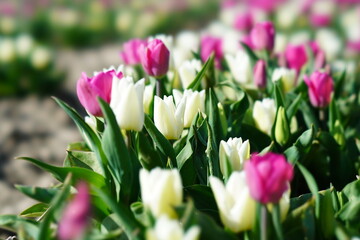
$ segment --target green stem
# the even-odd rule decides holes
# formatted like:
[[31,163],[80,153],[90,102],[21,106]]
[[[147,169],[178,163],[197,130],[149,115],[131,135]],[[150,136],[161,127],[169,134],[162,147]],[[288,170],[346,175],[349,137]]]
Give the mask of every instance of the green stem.
[[277,239],[282,240],[284,239],[282,228],[281,221],[280,207],[279,203],[275,204],[274,203],[272,215],[273,221],[274,226],[277,237]]
[[261,208],[261,224],[260,228],[261,232],[261,240],[267,240],[267,227],[268,223],[267,218],[267,212],[266,205],[262,205]]
[[162,83],[160,79],[158,78],[156,78],[156,96],[161,97],[159,98],[163,98]]

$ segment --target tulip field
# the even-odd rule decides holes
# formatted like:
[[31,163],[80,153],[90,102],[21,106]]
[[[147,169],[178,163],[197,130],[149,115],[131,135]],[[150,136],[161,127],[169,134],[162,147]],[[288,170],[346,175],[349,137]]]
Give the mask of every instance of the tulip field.
[[355,0],[282,0],[270,1],[262,0],[244,1],[228,0],[220,3],[219,18],[197,30],[185,29],[172,35],[158,33],[151,36],[126,39],[117,53],[122,62],[121,66],[105,66],[92,74],[80,72],[76,87],[77,98],[86,112],[85,117],[59,97],[53,98],[78,128],[83,141],[69,143],[63,166],[54,166],[40,160],[24,156],[18,157],[51,174],[59,182],[55,186],[45,187],[18,185],[16,189],[38,202],[17,215],[0,215],[0,227],[6,229],[19,239],[100,240],[110,239],[133,240],[304,239],[360,239],[360,2]]

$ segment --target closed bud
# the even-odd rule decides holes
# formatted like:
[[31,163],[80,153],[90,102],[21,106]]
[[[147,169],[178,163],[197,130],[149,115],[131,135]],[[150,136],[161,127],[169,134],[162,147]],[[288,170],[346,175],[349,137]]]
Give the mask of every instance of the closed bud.
[[253,118],[255,122],[256,127],[263,132],[270,136],[271,135],[271,131],[275,120],[276,114],[275,100],[268,98],[266,98],[261,101],[256,101],[254,105],[253,112]]
[[227,142],[226,142],[222,140],[220,143],[219,155],[220,167],[221,171],[225,176],[225,164],[230,164],[231,167],[233,171],[239,171],[243,169],[243,166],[244,162],[250,158],[250,147],[249,140],[247,140],[243,142],[242,138],[229,138]]
[[148,75],[156,77],[160,77],[164,76],[167,72],[169,68],[169,65],[170,53],[168,49],[162,41],[158,39],[153,39],[153,40],[149,42],[146,46],[142,45],[140,52],[140,57],[142,65],[145,71]]
[[296,84],[296,78],[297,80],[296,72],[294,69],[282,68],[276,68],[273,73],[272,76],[272,82],[281,81],[281,85],[284,92],[287,93],[294,89],[294,88]]
[[215,65],[217,68],[221,68],[221,61],[223,57],[223,42],[221,38],[214,37],[210,36],[205,36],[201,38],[201,53],[200,51],[201,58],[203,62],[206,62],[207,60],[211,55],[213,53],[215,57]]
[[334,132],[334,138],[336,141],[340,146],[344,146],[346,141],[344,134],[344,130],[342,125],[341,124],[339,120],[337,120],[335,121]]
[[135,85],[131,77],[126,77],[119,79],[115,77],[113,80],[113,86],[111,96],[111,101],[110,105],[116,117],[117,122],[122,130],[128,130],[141,131],[143,127],[144,121],[143,99],[144,91],[144,79],[139,80]]
[[153,102],[154,94],[154,90],[152,86],[150,85],[146,85],[144,91],[144,100],[143,98],[144,112],[147,114],[149,114],[151,109],[150,110],[151,104],[152,100]]
[[266,86],[266,65],[265,61],[261,59],[261,60],[258,61],[254,67],[254,82],[256,86],[260,89],[264,89]]
[[250,196],[248,184],[246,179],[245,172],[233,172],[227,182],[225,187],[222,181],[216,177],[210,176],[209,180],[211,188],[215,198],[219,211],[221,220],[224,225],[233,232],[237,233],[243,231],[252,229],[254,222],[256,213],[255,202]]
[[317,71],[313,73],[312,73],[310,77],[306,76],[304,76],[304,80],[308,87],[308,92],[311,104],[315,107],[322,108],[328,106],[331,100],[332,94],[334,90],[334,85],[333,80],[329,74]]
[[183,194],[181,178],[179,173],[176,169],[171,170],[156,168],[149,171],[142,169],[140,171],[140,179],[141,193],[142,201],[145,207],[148,208],[155,217],[159,217],[164,214],[170,218],[176,218],[176,213],[174,208],[182,203]]
[[278,109],[275,125],[275,138],[276,142],[283,146],[284,145],[286,144],[290,136],[290,131],[289,124],[287,119],[285,110],[284,108],[280,106]]
[[201,69],[202,65],[201,66],[201,61],[197,60],[198,59],[194,59],[190,61],[184,61],[179,68],[179,74],[182,85],[184,89],[188,88],[188,87],[194,80],[197,74]]
[[252,43],[255,49],[260,50],[266,50],[271,52],[272,51],[274,47],[275,37],[275,30],[274,25],[270,22],[264,21],[266,22],[261,22],[256,24],[254,28],[252,29],[250,34],[251,40]]
[[177,106],[175,106],[172,96],[164,96],[164,99],[162,99],[155,95],[154,102],[154,124],[163,135],[168,139],[179,139],[183,130],[184,122],[184,113],[186,101],[186,98],[183,98]]
[[138,64],[141,62],[140,57],[141,46],[144,45],[146,45],[146,41],[141,39],[133,39],[126,42],[123,45],[123,50],[121,53],[120,51],[120,55],[125,64],[132,65]]

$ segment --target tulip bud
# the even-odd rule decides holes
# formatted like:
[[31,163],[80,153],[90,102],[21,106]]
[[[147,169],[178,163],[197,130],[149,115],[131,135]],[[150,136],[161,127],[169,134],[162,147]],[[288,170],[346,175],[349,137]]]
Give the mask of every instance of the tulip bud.
[[155,125],[162,134],[168,139],[177,139],[180,137],[183,130],[184,123],[183,119],[186,101],[184,97],[179,104],[175,107],[172,96],[164,96],[164,100],[156,96],[155,95],[154,102],[154,121]]
[[35,69],[43,69],[48,66],[51,60],[52,55],[49,49],[45,47],[39,46],[40,47],[35,47],[31,55],[31,63]]
[[275,140],[282,146],[286,144],[290,136],[290,131],[289,124],[286,115],[285,108],[280,106],[278,110],[278,111],[275,124]]
[[140,52],[140,57],[142,65],[146,73],[150,75],[158,78],[161,77],[166,74],[169,68],[169,64],[170,52],[162,41],[158,39],[154,39],[147,44],[147,46],[142,45]]
[[161,217],[157,219],[156,223],[154,228],[146,231],[146,239],[149,240],[169,240],[173,239],[180,240],[195,240],[199,239],[200,233],[200,228],[197,226],[192,226],[185,232],[183,229],[182,225],[176,220],[169,219],[169,218],[165,216],[161,216]]
[[296,77],[296,72],[294,69],[280,68],[276,68],[273,73],[272,76],[272,82],[281,81],[281,85],[283,89],[284,92],[286,93],[290,92],[294,88],[296,84],[296,80],[297,76]]
[[336,141],[340,146],[344,146],[346,142],[346,139],[345,139],[343,126],[341,124],[339,120],[337,120],[335,121],[334,130],[334,138]]
[[276,109],[274,100],[269,98],[266,98],[261,101],[255,101],[255,102],[253,110],[253,118],[255,122],[256,127],[263,132],[270,136],[271,134],[272,127],[274,123],[276,115]]
[[179,91],[175,89],[173,90],[173,94],[175,101],[176,105],[179,105],[183,98],[185,98],[185,102],[184,119],[184,128],[188,128],[190,127],[193,120],[199,111],[204,112],[205,110],[205,90],[202,90],[201,92],[189,90],[185,90],[183,95],[180,91]]
[[248,31],[253,27],[254,21],[252,14],[248,12],[243,12],[242,14],[238,14],[235,18],[234,23],[234,28],[241,31]]
[[222,173],[225,174],[225,167],[227,163],[227,161],[230,165],[233,171],[239,171],[243,169],[243,166],[244,162],[250,158],[250,147],[249,140],[247,140],[243,142],[241,138],[229,138],[227,142],[226,142],[222,140],[220,143],[219,156],[220,164],[220,168]]
[[102,116],[101,108],[98,103],[97,97],[102,98],[105,102],[110,103],[111,96],[112,82],[113,77],[115,76],[122,79],[123,74],[114,70],[103,72],[96,73],[92,78],[88,78],[84,72],[80,78],[77,83],[77,94],[81,104],[89,113],[95,116]]
[[215,199],[219,210],[221,220],[224,225],[232,231],[236,233],[243,231],[252,229],[254,223],[256,211],[255,205],[255,201],[251,197],[249,193],[248,181],[246,179],[245,172],[233,172],[227,182],[226,186],[217,178],[212,176],[211,175],[209,179],[211,188],[214,194]]
[[256,64],[254,68],[254,82],[256,86],[260,89],[262,89],[266,87],[266,64],[264,60],[259,60]]
[[133,39],[123,44],[123,50],[124,51],[120,52],[120,55],[125,64],[130,65],[135,65],[140,63],[141,62],[140,57],[141,46],[144,45],[146,45],[146,41],[141,39]]
[[255,48],[255,49],[260,50],[266,50],[271,52],[273,50],[274,46],[275,33],[275,29],[272,23],[270,22],[264,21],[266,22],[257,23],[250,33],[251,41]]
[[183,194],[181,178],[178,170],[168,170],[156,168],[149,171],[142,169],[140,171],[140,179],[141,193],[142,201],[145,207],[149,209],[153,215],[158,218],[162,215],[165,215],[171,218],[176,218],[176,213],[174,208],[182,203]]
[[90,208],[91,208],[89,190],[87,184],[84,182],[82,182],[77,185],[78,192],[72,200],[66,207],[64,211],[58,227],[58,236],[60,240],[65,240],[80,239],[84,232],[89,222]]
[[269,152],[262,156],[258,154],[253,154],[250,160],[245,162],[246,179],[249,184],[250,193],[253,198],[259,202],[263,204],[272,203],[278,203],[281,198],[286,191],[289,187],[289,183],[293,177],[293,169],[292,165],[288,163],[283,155]]
[[312,73],[310,77],[310,79],[308,76],[304,76],[304,80],[308,87],[308,92],[311,104],[315,107],[323,108],[324,107],[328,106],[331,100],[332,95],[334,86],[333,80],[329,74],[317,71],[313,73]]
[[154,90],[152,86],[150,85],[146,85],[144,91],[144,100],[143,98],[144,112],[147,114],[151,113],[150,112],[151,102],[153,101],[154,95]]
[[145,80],[143,78],[134,84],[132,77],[126,77],[119,79],[115,77],[113,80],[113,86],[111,94],[111,100],[110,105],[116,117],[117,121],[119,125],[122,130],[128,130],[141,131],[143,127],[144,121],[143,97],[144,95],[144,84]]
[[308,59],[305,46],[303,45],[288,45],[286,48],[285,52],[285,56],[287,64],[289,68],[294,69],[299,73],[302,67],[304,66]]
[[206,62],[209,57],[210,57],[213,52],[215,56],[215,64],[216,68],[221,68],[221,61],[223,57],[223,54],[222,39],[220,38],[209,36],[205,36],[201,38],[201,53],[200,51],[201,58],[203,62]]
[[198,59],[194,59],[190,61],[184,61],[181,65],[179,69],[179,74],[182,85],[184,89],[188,88],[188,87],[194,80],[198,72],[202,71],[201,70],[202,64],[201,66],[201,61],[197,60]]
[[240,50],[238,51],[237,51],[235,56],[228,54],[225,55],[225,58],[228,65],[231,73],[235,80],[243,86],[248,86],[253,84],[253,73],[252,69],[251,60],[250,58],[244,50]]

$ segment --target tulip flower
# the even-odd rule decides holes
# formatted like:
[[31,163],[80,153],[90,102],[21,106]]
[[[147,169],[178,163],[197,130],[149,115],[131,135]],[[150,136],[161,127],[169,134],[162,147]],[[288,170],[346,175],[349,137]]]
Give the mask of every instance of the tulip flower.
[[124,43],[123,46],[123,50],[120,54],[121,57],[125,64],[130,65],[134,65],[139,64],[141,63],[140,56],[141,47],[142,45],[146,45],[146,41],[141,39],[133,39],[129,41]]
[[265,0],[246,0],[246,1],[249,5],[251,7],[260,9],[266,12],[270,12],[276,9],[279,5],[285,1],[286,0],[271,0],[273,1]]
[[169,218],[165,216],[162,216],[158,219],[157,220],[154,228],[146,231],[146,239],[149,240],[172,240],[170,239],[179,240],[195,240],[199,239],[200,233],[200,228],[197,226],[191,226],[186,232],[183,230],[183,226],[176,220],[169,219]]
[[184,113],[186,101],[185,97],[175,108],[175,106],[172,96],[164,96],[164,100],[155,95],[154,102],[154,121],[155,125],[162,134],[168,139],[177,139],[180,137],[183,130],[184,122]]
[[239,14],[235,17],[234,24],[234,28],[241,31],[248,31],[253,27],[254,21],[252,14],[248,12],[243,12],[245,13]]
[[313,73],[312,73],[310,77],[310,79],[308,76],[304,76],[304,80],[308,87],[308,92],[311,104],[315,107],[322,108],[328,106],[331,100],[332,94],[334,90],[334,85],[333,80],[329,74],[317,71]]
[[72,200],[66,207],[64,211],[58,227],[58,236],[60,240],[65,240],[80,239],[84,233],[87,226],[89,222],[90,212],[91,207],[90,200],[89,190],[87,185],[85,182],[81,182],[76,186],[78,192]]
[[288,163],[283,155],[269,152],[262,156],[258,154],[253,154],[250,160],[245,162],[246,179],[249,184],[250,193],[253,198],[257,201],[263,204],[274,203],[278,203],[282,196],[287,191],[289,187],[289,183],[293,177],[293,169],[292,165]]
[[275,124],[275,140],[282,146],[286,144],[290,136],[290,129],[289,124],[287,119],[286,114],[284,107],[280,106],[278,110],[278,111]]
[[265,61],[261,59],[262,60],[258,60],[254,67],[254,82],[256,86],[260,89],[264,89],[266,86],[266,65]]
[[113,86],[111,94],[111,100],[110,105],[116,117],[118,123],[121,129],[128,130],[141,131],[143,127],[144,121],[143,97],[144,93],[144,79],[140,80],[134,84],[132,77],[125,77],[121,79],[115,78],[113,80]]
[[151,113],[150,112],[151,102],[153,101],[154,95],[154,90],[152,86],[150,85],[146,85],[144,91],[144,97],[143,102],[144,112],[147,114]]
[[273,72],[272,76],[272,80],[273,82],[277,81],[281,81],[281,85],[285,93],[287,93],[289,92],[295,87],[296,83],[297,75],[296,77],[296,72],[294,69],[280,68],[276,68]]
[[175,89],[173,90],[173,94],[175,101],[176,105],[179,105],[183,98],[185,98],[185,102],[184,119],[184,128],[189,128],[191,125],[193,120],[199,111],[204,112],[205,110],[205,90],[199,91],[185,90],[183,94],[179,91]]
[[274,46],[275,34],[275,30],[274,25],[270,22],[264,21],[266,22],[257,23],[250,33],[251,41],[255,49],[260,50],[266,50],[271,52],[273,50]]
[[188,87],[194,80],[198,72],[202,71],[201,70],[202,64],[201,66],[201,61],[197,60],[198,59],[194,59],[190,61],[184,61],[181,65],[179,69],[179,74],[182,85],[184,89],[188,88]]
[[223,57],[223,50],[222,43],[222,39],[220,38],[209,36],[205,36],[201,38],[201,53],[200,51],[201,58],[203,62],[206,62],[212,53],[214,53],[215,57],[215,65],[217,68],[221,68],[221,61]]
[[227,142],[226,142],[222,140],[220,143],[219,155],[220,167],[222,173],[224,174],[225,169],[225,165],[228,161],[233,171],[239,171],[243,169],[243,166],[244,162],[250,158],[250,147],[249,140],[243,141],[241,137],[239,138],[229,138]]
[[235,56],[228,54],[225,55],[225,58],[228,65],[231,73],[235,80],[243,86],[249,86],[253,84],[253,73],[252,69],[251,60],[247,53],[243,50],[238,50],[240,51],[237,51]]
[[243,231],[252,229],[254,223],[256,211],[255,205],[256,207],[255,201],[251,197],[249,191],[248,183],[244,171],[240,172],[233,172],[228,180],[225,187],[222,181],[215,177],[211,176],[209,179],[211,188],[214,194],[215,200],[217,204],[219,210],[220,216],[222,222],[227,228],[236,233]]
[[165,215],[171,218],[176,218],[176,213],[173,207],[180,205],[182,202],[183,194],[181,178],[178,170],[171,170],[156,168],[149,171],[142,169],[140,171],[140,179],[141,193],[142,201],[145,207],[149,209],[153,215],[158,218],[162,215]]
[[88,78],[85,73],[82,73],[82,77],[78,80],[77,85],[77,94],[80,102],[87,111],[91,114],[95,116],[102,116],[102,112],[100,107],[98,103],[97,97],[102,98],[105,102],[110,103],[111,98],[112,84],[112,80],[115,75],[118,78],[122,78],[123,74],[114,70],[110,70],[108,71],[100,72],[96,74],[92,78]]
[[153,39],[153,40],[149,42],[146,46],[142,45],[140,52],[140,55],[141,63],[146,73],[157,78],[159,78],[166,74],[169,68],[169,63],[170,53],[168,49],[162,41],[158,39]]
[[255,102],[253,110],[253,118],[258,129],[270,136],[271,134],[272,127],[274,123],[276,114],[276,110],[275,103],[273,99],[266,98],[261,101],[255,101]]
[[303,45],[288,45],[286,48],[285,52],[285,56],[288,67],[294,69],[299,73],[302,67],[304,66],[308,59],[305,46]]

